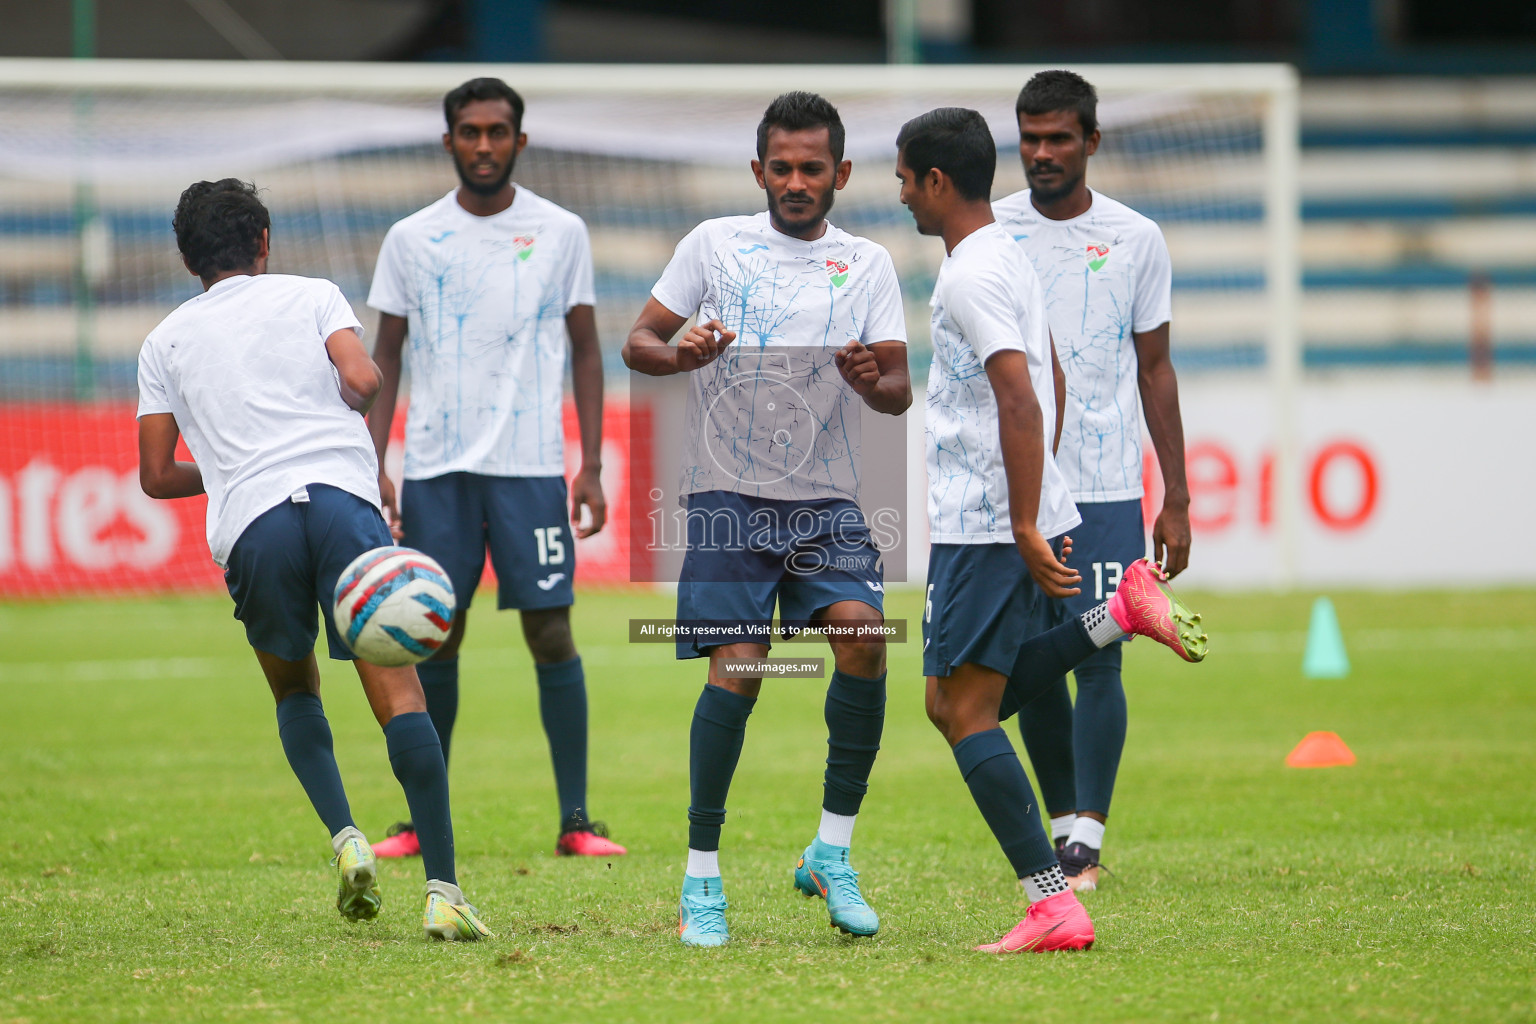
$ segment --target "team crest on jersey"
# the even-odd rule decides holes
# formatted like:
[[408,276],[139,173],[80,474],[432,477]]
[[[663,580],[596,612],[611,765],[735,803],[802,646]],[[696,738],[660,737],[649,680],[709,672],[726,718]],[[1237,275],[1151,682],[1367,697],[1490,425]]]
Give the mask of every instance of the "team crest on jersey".
[[525,261],[529,259],[533,251],[536,240],[535,236],[517,236],[512,239],[515,256],[520,260]]
[[830,258],[825,261],[826,265],[826,271],[831,282],[834,287],[840,287],[846,282],[849,272],[849,264]]
[[1089,269],[1096,272],[1102,268],[1107,261],[1110,250],[1109,245],[1100,243],[1089,243],[1086,247],[1086,256]]

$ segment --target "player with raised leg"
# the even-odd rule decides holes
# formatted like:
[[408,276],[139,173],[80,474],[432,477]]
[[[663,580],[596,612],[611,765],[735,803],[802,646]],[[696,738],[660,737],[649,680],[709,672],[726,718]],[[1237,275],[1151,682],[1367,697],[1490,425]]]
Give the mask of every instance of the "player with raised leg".
[[1016,873],[1031,905],[1025,918],[999,941],[976,948],[993,953],[1087,948],[1095,940],[1091,920],[1067,885],[1036,812],[1030,783],[1000,723],[1070,667],[1130,631],[1155,637],[1191,662],[1203,658],[1206,643],[1195,616],[1182,606],[1147,562],[1135,563],[1113,599],[1044,632],[1044,595],[1058,598],[1076,594],[1080,576],[1059,560],[1071,547],[1063,535],[1080,521],[1053,457],[1044,424],[1055,421],[1056,389],[1051,342],[1038,281],[1022,251],[995,221],[988,200],[996,165],[995,145],[985,119],[972,109],[940,108],[906,123],[898,136],[900,195],[921,233],[942,236],[947,254],[935,284],[932,312],[933,359],[925,401],[931,547],[924,621],[924,666],[928,715],[947,740],[972,796]]
[[[204,293],[183,303],[147,337],[138,359],[140,483],[150,497],[169,499],[208,493],[208,542],[276,702],[280,737],[287,759],[329,833],[339,873],[338,910],[350,920],[372,919],[382,906],[375,856],[352,818],[319,694],[320,678],[314,652],[318,601],[332,659],[354,660],[330,617],[338,574],[360,554],[392,542],[380,511],[375,454],[362,416],[379,392],[380,373],[361,344],[361,325],[339,289],[329,281],[267,273],[271,218],[251,185],[228,179],[193,184],[180,197],[173,225],[184,264],[203,283]],[[425,931],[431,937],[473,940],[489,934],[457,886],[446,767],[414,667],[385,667],[354,661],[364,692],[386,738],[390,761],[420,831],[426,883]],[[176,460],[177,439],[184,437],[194,462]]]
[[[836,109],[821,96],[793,91],[774,99],[759,123],[754,173],[767,198],[767,213],[705,221],[683,239],[632,330],[623,354],[629,367],[651,376],[690,373],[682,489],[688,511],[688,543],[678,593],[678,622],[721,624],[720,633],[678,643],[678,658],[709,657],[708,681],[696,704],[690,736],[691,794],[688,856],[679,909],[679,940],[690,946],[721,946],[728,938],[718,852],[728,792],[762,680],[724,675],[725,659],[764,658],[770,646],[752,627],[771,623],[776,602],[783,622],[830,623],[853,632],[828,638],[836,662],[825,701],[828,750],[820,825],[796,866],[793,883],[803,894],[825,897],[831,925],[851,935],[875,935],[880,921],[863,897],[850,862],[852,832],[882,735],[885,698],[885,639],[857,631],[883,623],[883,578],[868,525],[858,504],[860,402],[877,412],[899,416],[911,403],[904,320],[895,268],[883,247],[827,223],[835,194],[848,181],[852,164],[843,159],[844,129]],[[745,393],[805,397],[808,416],[793,422],[788,401],[728,398]],[[698,321],[674,346],[668,343],[695,312]],[[733,543],[717,543],[717,528],[730,531]],[[783,368],[782,375],[755,370],[769,363]]]
[[[552,757],[560,814],[557,854],[613,857],[626,853],[587,812],[588,710],[583,666],[572,637],[568,608],[574,603],[575,539],[594,535],[605,526],[606,504],[600,482],[603,380],[594,313],[593,269],[587,231],[582,219],[510,180],[524,145],[522,97],[499,79],[479,77],[446,94],[444,144],[461,182],[453,192],[391,227],[381,248],[368,303],[382,314],[374,354],[384,378],[369,424],[381,465],[394,415],[406,340],[412,384],[404,454],[404,480],[398,504],[393,483],[380,472],[382,500],[404,543],[434,557],[448,572],[460,604],[452,632],[438,653],[418,667],[428,708],[448,755],[459,702],[459,651],[488,550],[498,579],[498,609],[519,608],[522,630],[536,666],[541,719]],[[568,336],[583,463],[567,494],[563,448],[563,382]],[[381,857],[415,855],[421,838],[410,823],[400,823],[374,849]]]
[[[1125,569],[1147,553],[1142,514],[1142,411],[1162,472],[1165,494],[1152,531],[1153,556],[1171,579],[1187,567],[1190,544],[1189,503],[1176,375],[1169,354],[1171,268],[1167,247],[1155,222],[1086,185],[1087,162],[1100,142],[1093,85],[1071,71],[1039,72],[1024,86],[1016,101],[1021,156],[1029,187],[993,204],[998,222],[1024,250],[1039,277],[1067,385],[1057,463],[1082,516],[1067,563],[1085,577],[1084,592],[1056,604],[1057,620],[1079,614],[1118,588]],[[1019,720],[1069,885],[1081,892],[1096,888],[1106,820],[1126,734],[1127,704],[1121,676],[1122,647],[1113,643],[1076,667],[1076,709],[1063,677],[1033,702]]]

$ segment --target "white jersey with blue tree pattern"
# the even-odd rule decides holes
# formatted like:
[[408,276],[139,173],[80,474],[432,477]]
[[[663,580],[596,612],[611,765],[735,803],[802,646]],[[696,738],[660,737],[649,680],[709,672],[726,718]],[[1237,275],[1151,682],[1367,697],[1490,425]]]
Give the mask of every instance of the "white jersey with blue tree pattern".
[[1055,422],[1055,395],[1049,336],[1040,286],[1023,252],[997,224],[990,224],[963,238],[943,261],[931,299],[933,355],[926,395],[926,451],[929,498],[930,542],[941,544],[1014,543],[1008,485],[1001,444],[997,402],[984,365],[997,352],[1011,350],[1025,353],[1032,386],[1041,410],[1044,458],[1036,527],[1044,537],[1055,538],[1081,521],[1050,451]]
[[683,238],[651,294],[677,316],[719,321],[738,337],[715,361],[691,373],[679,496],[723,489],[758,498],[801,501],[831,498],[857,500],[862,400],[842,378],[834,362],[835,352],[854,339],[866,345],[907,339],[898,281],[889,253],[880,245],[827,224],[823,237],[808,242],[777,231],[766,213],[706,220]]
[[1076,218],[1051,221],[1034,209],[1027,189],[993,203],[994,216],[1028,255],[1044,291],[1049,321],[1068,388],[1058,463],[1077,501],[1111,502],[1142,496],[1142,420],[1133,332],[1150,331],[1171,320],[1171,265],[1166,244],[1155,222],[1102,193],[1093,192],[1090,209]]
[[459,470],[494,476],[563,476],[563,386],[568,344],[565,317],[574,306],[594,304],[593,270],[587,228],[579,217],[519,185],[510,208],[490,217],[475,216],[459,205],[454,192],[392,226],[382,245],[368,302],[374,309],[408,319],[407,358],[411,384],[403,476],[423,480]]

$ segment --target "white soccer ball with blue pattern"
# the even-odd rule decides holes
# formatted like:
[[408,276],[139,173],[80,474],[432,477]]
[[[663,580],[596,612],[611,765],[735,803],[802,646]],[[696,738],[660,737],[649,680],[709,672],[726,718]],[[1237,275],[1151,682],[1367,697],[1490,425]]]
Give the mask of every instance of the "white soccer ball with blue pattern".
[[340,575],[334,593],[333,619],[338,633],[359,659],[382,666],[405,666],[423,661],[438,651],[449,635],[456,607],[455,595],[449,577],[439,564],[418,550],[397,546],[375,548],[359,556]]

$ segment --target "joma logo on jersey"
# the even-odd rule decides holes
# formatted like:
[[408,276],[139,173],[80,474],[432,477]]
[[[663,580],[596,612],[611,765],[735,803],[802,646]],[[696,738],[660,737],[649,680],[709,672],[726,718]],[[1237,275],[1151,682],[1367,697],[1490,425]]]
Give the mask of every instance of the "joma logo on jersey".
[[516,257],[520,260],[526,261],[532,254],[536,240],[535,236],[515,236],[512,241]]
[[1086,255],[1089,269],[1096,272],[1102,268],[1106,262],[1111,248],[1107,244],[1095,243],[1089,243],[1086,247]]
[[833,259],[826,259],[826,271],[833,286],[840,287],[846,282],[849,271],[849,264]]

